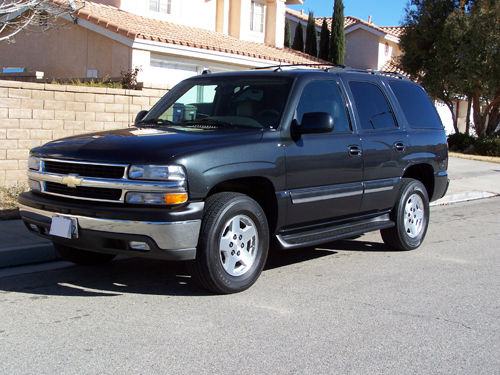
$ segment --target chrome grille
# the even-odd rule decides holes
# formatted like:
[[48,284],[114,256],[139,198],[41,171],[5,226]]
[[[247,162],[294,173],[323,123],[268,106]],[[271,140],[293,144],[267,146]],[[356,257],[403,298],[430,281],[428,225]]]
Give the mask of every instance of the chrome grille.
[[49,173],[62,174],[75,174],[80,176],[117,179],[123,178],[125,173],[125,167],[123,166],[108,165],[89,163],[76,163],[47,160],[44,163],[44,171]]

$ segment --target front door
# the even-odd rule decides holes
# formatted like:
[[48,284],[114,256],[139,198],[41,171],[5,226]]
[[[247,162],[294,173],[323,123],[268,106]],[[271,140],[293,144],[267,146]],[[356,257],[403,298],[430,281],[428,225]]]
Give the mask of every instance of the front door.
[[287,145],[286,150],[287,192],[289,193],[287,225],[301,224],[347,216],[358,212],[361,204],[363,191],[362,183],[363,165],[360,137],[352,128],[342,93],[338,82],[334,80],[313,80],[304,86],[295,114],[295,120],[299,126],[305,113],[316,112],[325,112],[331,114],[334,121],[334,129],[331,133],[313,134],[302,134]]

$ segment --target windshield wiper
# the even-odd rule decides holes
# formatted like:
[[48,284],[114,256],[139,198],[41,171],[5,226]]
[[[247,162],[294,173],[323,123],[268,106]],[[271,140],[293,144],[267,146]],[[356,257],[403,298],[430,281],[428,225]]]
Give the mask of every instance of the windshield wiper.
[[204,125],[213,126],[228,127],[232,127],[236,126],[229,122],[216,119],[204,118],[200,119],[183,121],[178,124],[181,125]]
[[168,120],[155,118],[157,119],[151,119],[139,121],[136,125],[171,125],[176,124],[173,122]]

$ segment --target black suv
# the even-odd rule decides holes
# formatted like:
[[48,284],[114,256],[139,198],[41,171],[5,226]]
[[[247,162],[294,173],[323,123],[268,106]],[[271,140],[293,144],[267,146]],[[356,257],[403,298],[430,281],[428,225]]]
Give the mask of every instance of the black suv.
[[148,112],[139,112],[135,125],[127,129],[77,136],[51,142],[31,151],[28,174],[31,191],[20,195],[20,214],[29,229],[51,240],[63,258],[82,264],[93,264],[108,261],[118,254],[187,261],[194,277],[205,287],[217,293],[239,292],[252,285],[260,275],[266,260],[270,241],[276,241],[283,249],[310,246],[380,229],[387,247],[402,250],[414,249],[422,243],[429,223],[429,201],[443,197],[448,187],[446,135],[435,108],[422,88],[404,77],[387,73],[336,68],[283,70],[202,74],[181,82],[167,94]]

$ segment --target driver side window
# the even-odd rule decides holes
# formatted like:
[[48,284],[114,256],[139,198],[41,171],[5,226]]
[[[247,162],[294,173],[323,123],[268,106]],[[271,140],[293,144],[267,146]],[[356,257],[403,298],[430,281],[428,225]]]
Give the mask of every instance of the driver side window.
[[330,114],[334,121],[334,132],[342,132],[351,131],[350,123],[347,114],[343,98],[338,85],[335,81],[323,80],[309,82],[304,88],[296,110],[296,120],[301,124],[304,113],[317,112],[325,112]]

